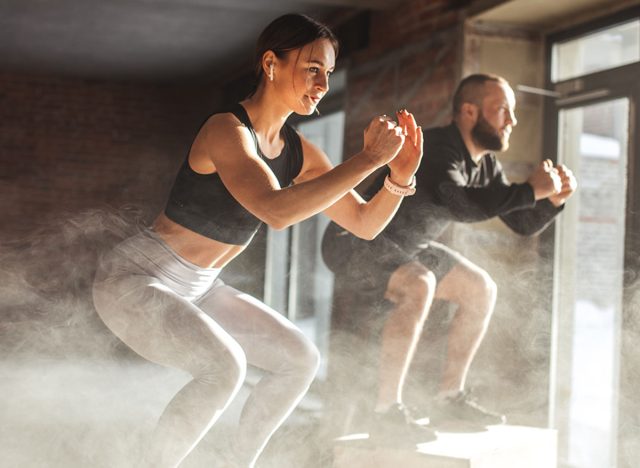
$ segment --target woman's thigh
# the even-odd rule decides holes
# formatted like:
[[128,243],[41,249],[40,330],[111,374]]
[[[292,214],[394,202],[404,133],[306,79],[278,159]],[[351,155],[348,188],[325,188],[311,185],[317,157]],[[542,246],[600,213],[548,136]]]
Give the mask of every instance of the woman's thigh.
[[195,375],[202,371],[203,366],[207,366],[217,357],[230,353],[236,356],[242,356],[242,350],[232,337],[214,320],[197,307],[162,284],[154,277],[142,275],[125,275],[98,282],[94,285],[94,302],[99,315],[108,327],[126,344],[143,357],[158,364],[184,369]]
[[305,366],[318,360],[318,352],[314,344],[289,320],[262,302],[251,296],[219,282],[205,297],[197,301],[197,305],[229,333],[241,346],[249,363],[264,370],[277,371],[298,364]]

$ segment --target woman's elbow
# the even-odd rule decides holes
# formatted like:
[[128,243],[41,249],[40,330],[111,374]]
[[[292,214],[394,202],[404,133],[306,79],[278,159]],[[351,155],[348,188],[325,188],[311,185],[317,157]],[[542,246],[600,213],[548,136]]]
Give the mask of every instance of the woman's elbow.
[[373,240],[380,234],[381,230],[356,229],[351,231],[352,234],[357,237],[361,239],[369,241]]
[[289,213],[283,210],[272,209],[274,210],[269,210],[260,216],[261,220],[271,228],[278,231],[286,229],[294,225],[300,220],[293,216]]
[[379,232],[375,232],[377,233],[368,233],[362,236],[359,237],[364,240],[371,241],[375,239],[378,236]]
[[294,223],[289,222],[285,219],[275,216],[269,216],[262,220],[272,229],[279,231],[286,229],[294,224]]
[[345,226],[353,235],[361,239],[369,241],[374,239],[383,231],[386,226],[386,223],[383,224],[371,222],[366,216],[360,216],[349,225]]

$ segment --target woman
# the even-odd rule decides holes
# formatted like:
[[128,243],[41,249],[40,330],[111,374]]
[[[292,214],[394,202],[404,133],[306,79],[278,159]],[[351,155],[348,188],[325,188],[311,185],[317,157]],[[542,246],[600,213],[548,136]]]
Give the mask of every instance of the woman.
[[[421,158],[422,135],[412,116],[405,111],[398,113],[399,126],[385,116],[374,119],[365,131],[363,150],[333,170],[327,156],[284,122],[291,113],[310,115],[329,88],[328,79],[334,68],[338,45],[330,29],[308,17],[294,14],[275,19],[258,39],[256,69],[259,81],[254,93],[228,113],[212,115],[198,133],[173,187],[165,212],[158,216],[152,228],[120,244],[103,261],[93,289],[97,311],[108,327],[138,354],[153,362],[185,370],[194,377],[167,405],[144,457],[145,467],[177,467],[232,401],[243,381],[247,363],[266,371],[245,403],[226,467],[252,467],[271,435],[283,422],[307,390],[318,368],[318,351],[293,324],[261,302],[224,284],[217,276],[222,268],[243,251],[263,221],[278,230],[322,212],[357,236],[372,238],[383,229],[395,212],[404,194],[412,192],[410,185]],[[352,189],[367,176],[386,163],[391,167],[391,178],[385,188],[366,204]]]

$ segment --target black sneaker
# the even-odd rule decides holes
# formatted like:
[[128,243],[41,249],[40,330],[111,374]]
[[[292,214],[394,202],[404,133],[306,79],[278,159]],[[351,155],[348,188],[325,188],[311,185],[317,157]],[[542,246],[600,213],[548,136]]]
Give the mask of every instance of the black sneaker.
[[375,413],[371,421],[369,431],[369,437],[371,442],[399,446],[415,445],[420,443],[424,443],[436,440],[437,436],[435,432],[424,424],[420,424],[414,420],[405,406],[401,404],[395,404],[384,413]]
[[483,407],[470,397],[470,391],[461,391],[455,396],[446,398],[440,401],[434,401],[429,414],[431,424],[438,427],[457,426],[471,428],[486,429],[486,426],[503,424],[507,421],[505,415],[491,411]]

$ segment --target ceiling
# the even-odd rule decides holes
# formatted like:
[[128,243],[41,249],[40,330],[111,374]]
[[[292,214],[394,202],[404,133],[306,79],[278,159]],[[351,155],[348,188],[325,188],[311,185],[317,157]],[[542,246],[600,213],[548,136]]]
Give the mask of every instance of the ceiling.
[[238,67],[250,63],[255,41],[261,30],[274,18],[288,12],[306,13],[323,20],[342,14],[365,9],[378,9],[395,4],[394,0],[0,0],[0,71],[33,72],[101,79],[145,80],[164,81],[228,74]]
[[[288,12],[302,12],[333,24],[336,20],[367,9],[373,10],[397,7],[404,0],[0,0],[0,71],[40,73],[98,79],[161,81],[196,79],[210,81],[231,76],[251,63],[254,43],[261,30],[274,18]],[[548,29],[550,25],[595,9],[611,8],[640,3],[636,0],[461,0],[460,4],[499,5],[478,15],[479,20]]]
[[640,0],[510,0],[478,15],[474,19],[495,23],[500,23],[518,27],[548,31],[582,20],[593,14],[604,14],[608,11],[612,12],[640,4]]

